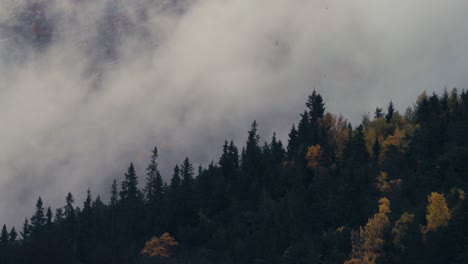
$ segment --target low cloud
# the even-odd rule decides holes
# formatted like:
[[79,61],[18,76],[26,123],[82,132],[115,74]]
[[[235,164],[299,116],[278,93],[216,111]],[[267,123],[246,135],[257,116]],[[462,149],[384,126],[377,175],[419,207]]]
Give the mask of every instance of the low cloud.
[[[402,4],[367,0],[349,2],[326,0],[281,0],[115,1],[24,1],[0,0],[0,118],[2,125],[0,132],[0,222],[19,227],[21,219],[32,214],[38,196],[54,207],[63,206],[66,193],[71,191],[81,202],[87,187],[107,198],[112,178],[121,179],[130,161],[136,162],[141,183],[152,146],[157,145],[161,153],[160,165],[166,179],[170,177],[171,168],[188,155],[196,165],[216,161],[225,138],[233,138],[239,146],[244,142],[250,124],[255,119],[259,121],[263,138],[269,139],[275,130],[285,142],[290,127],[303,109],[306,96],[315,88],[324,96],[328,112],[342,113],[356,125],[363,114],[394,100],[400,111],[411,104],[422,90],[439,91],[445,86],[464,88],[467,82],[468,54],[464,49],[468,34],[465,2],[413,1]],[[47,6],[39,15],[40,25],[25,21],[24,5],[29,2]]]

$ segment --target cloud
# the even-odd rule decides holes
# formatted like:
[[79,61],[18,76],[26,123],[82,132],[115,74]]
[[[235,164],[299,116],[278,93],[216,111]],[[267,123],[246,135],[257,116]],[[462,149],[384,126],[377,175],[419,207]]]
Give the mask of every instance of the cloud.
[[[468,62],[464,44],[468,39],[467,18],[463,12],[468,4],[464,2],[418,1],[399,3],[363,0],[349,2],[326,0],[282,0],[114,1],[40,1],[47,6],[41,25],[20,20],[23,2],[0,0],[0,20],[3,26],[0,36],[0,119],[3,125],[0,131],[0,222],[19,226],[21,219],[32,214],[35,201],[39,195],[52,207],[63,206],[66,193],[70,190],[81,202],[87,187],[107,198],[112,178],[120,180],[131,160],[136,163],[141,183],[144,177],[144,169],[154,145],[160,147],[160,164],[165,178],[169,180],[171,168],[186,156],[191,157],[195,164],[205,164],[217,158],[225,138],[234,138],[238,146],[244,142],[250,124],[255,119],[259,122],[263,138],[269,139],[275,130],[284,141],[292,124],[303,109],[306,97],[314,88],[323,93],[328,111],[345,114],[354,124],[359,123],[361,115],[394,100],[399,111],[411,104],[423,89],[440,91],[444,86],[464,88],[467,82],[465,71]],[[54,30],[41,32],[43,23]],[[31,35],[34,29],[39,36]]]

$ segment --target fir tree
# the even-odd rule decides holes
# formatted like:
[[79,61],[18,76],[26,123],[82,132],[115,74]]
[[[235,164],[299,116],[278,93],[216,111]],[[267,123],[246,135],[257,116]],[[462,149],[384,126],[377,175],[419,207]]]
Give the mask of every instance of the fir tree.
[[150,163],[147,169],[147,175],[146,179],[147,181],[145,189],[145,201],[148,206],[154,208],[154,207],[158,201],[159,203],[162,197],[163,181],[159,171],[157,162],[158,154],[158,150],[156,146],[153,151]]
[[39,197],[36,204],[36,209],[35,213],[32,217],[31,220],[31,224],[34,231],[38,231],[40,229],[46,224],[45,211],[43,207],[43,203],[41,197]]
[[52,223],[52,216],[53,218],[52,212],[50,206],[47,208],[46,215],[46,225],[50,226]]
[[123,182],[122,180],[121,187],[120,197],[122,201],[131,200],[137,200],[139,191],[138,188],[138,181],[133,164],[134,163],[130,163],[127,173],[125,173],[125,178]]
[[377,119],[384,117],[383,111],[382,108],[377,107],[374,114],[374,118]]
[[287,149],[287,155],[289,160],[292,160],[294,156],[296,151],[297,151],[297,147],[298,143],[297,144],[298,137],[298,133],[296,129],[294,123],[288,135],[289,137]]
[[17,238],[18,235],[16,230],[15,227],[12,227],[12,228],[9,234],[9,239],[10,243],[12,243],[16,242]]
[[178,190],[181,184],[180,171],[178,164],[174,168],[174,172],[171,180],[170,187],[171,192],[174,192]]
[[26,218],[23,224],[23,227],[21,232],[20,233],[22,237],[23,240],[27,240],[29,238],[31,231],[31,227],[27,218]]
[[112,184],[111,187],[111,193],[110,204],[111,208],[115,208],[117,206],[118,202],[118,196],[117,183],[115,179],[114,179]]
[[395,109],[394,108],[393,103],[391,100],[390,102],[387,109],[387,113],[385,117],[387,123],[390,123],[393,117]]
[[3,245],[7,245],[9,241],[9,237],[8,232],[6,226],[7,225],[3,225],[0,236],[0,243]]
[[309,116],[312,124],[315,124],[317,120],[323,118],[325,111],[324,103],[322,98],[320,94],[316,92],[315,88],[312,93],[308,98],[306,102],[306,106],[309,110]]

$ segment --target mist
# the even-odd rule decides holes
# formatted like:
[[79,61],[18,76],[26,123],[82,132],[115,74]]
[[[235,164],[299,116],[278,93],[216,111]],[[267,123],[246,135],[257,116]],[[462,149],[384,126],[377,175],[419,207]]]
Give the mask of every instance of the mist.
[[[437,91],[447,88],[465,88],[467,83],[468,54],[466,47],[468,36],[466,11],[468,4],[464,1],[414,1],[402,3],[362,0],[349,2],[326,0],[285,0],[111,1],[24,1],[0,0],[0,121],[0,222],[19,227],[25,217],[31,216],[38,195],[53,208],[64,205],[66,193],[72,192],[80,208],[87,188],[107,200],[111,182],[115,178],[120,181],[130,162],[135,162],[140,184],[144,184],[145,169],[152,148],[157,145],[160,151],[159,165],[165,179],[169,181],[172,167],[188,155],[195,165],[216,162],[225,139],[233,139],[238,146],[243,145],[252,120],[259,121],[262,140],[269,140],[275,130],[284,142],[293,123],[297,122],[307,96],[316,88],[324,97],[328,112],[345,115],[353,124],[359,124],[362,115],[379,107],[385,107],[392,99],[400,113],[413,103],[419,93]],[[30,24],[21,21],[23,8],[29,2],[47,4],[45,26],[39,26],[35,36],[31,36]]]

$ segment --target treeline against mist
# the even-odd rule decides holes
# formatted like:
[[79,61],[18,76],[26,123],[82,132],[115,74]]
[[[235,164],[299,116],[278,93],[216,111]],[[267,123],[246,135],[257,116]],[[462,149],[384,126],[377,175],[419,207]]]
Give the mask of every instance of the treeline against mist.
[[344,117],[327,113],[321,95],[315,91],[307,98],[306,107],[297,124],[292,126],[287,144],[283,144],[274,134],[267,142],[260,139],[255,121],[248,132],[248,140],[241,149],[231,140],[224,143],[221,157],[206,167],[194,168],[188,157],[175,168],[170,182],[165,182],[158,169],[158,149],[154,149],[145,173],[137,173],[131,163],[125,175],[110,184],[110,201],[106,202],[88,190],[86,200],[81,204],[76,203],[71,192],[67,195],[64,206],[53,210],[38,199],[34,215],[17,228],[4,226],[0,234],[0,263],[273,263],[468,263],[468,223],[465,219],[468,213],[464,190],[468,190],[468,93],[454,89],[441,95],[421,93],[415,105],[402,114],[395,110],[391,101],[385,109],[377,108],[372,116],[365,114],[359,126],[352,126]]

